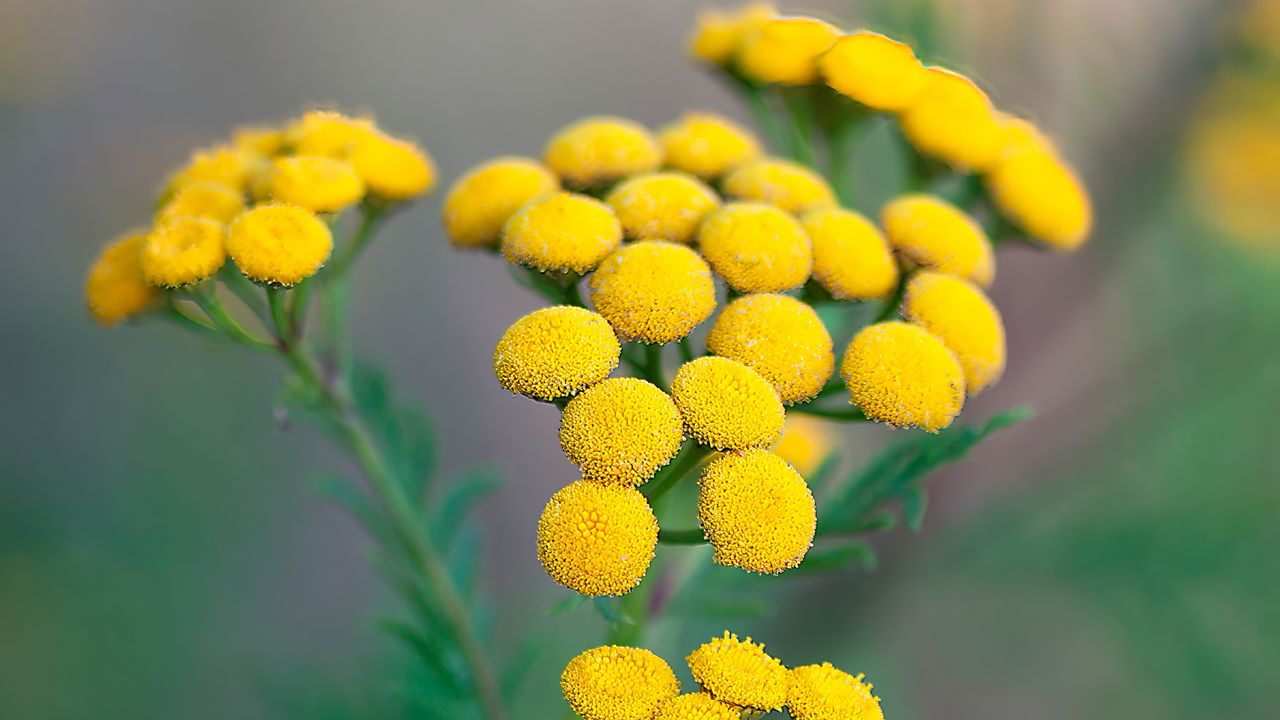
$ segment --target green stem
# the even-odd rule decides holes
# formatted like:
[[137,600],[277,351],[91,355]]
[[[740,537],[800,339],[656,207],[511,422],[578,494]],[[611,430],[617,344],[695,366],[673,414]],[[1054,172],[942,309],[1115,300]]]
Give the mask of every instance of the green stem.
[[811,167],[815,166],[816,158],[814,147],[814,110],[811,99],[807,94],[808,88],[783,88],[778,89],[788,122],[792,159]]
[[707,542],[704,532],[700,527],[680,530],[673,530],[659,529],[658,540],[661,543],[675,545],[699,545]]
[[847,408],[829,408],[806,406],[793,406],[792,411],[803,414],[835,420],[850,422],[857,422],[869,420],[861,410],[854,405]]
[[688,336],[684,336],[678,343],[678,347],[680,352],[682,362],[686,363],[692,361],[695,357],[691,342]]
[[694,441],[690,441],[668,465],[664,467],[649,481],[641,487],[641,492],[648,498],[649,502],[653,504],[700,464],[713,450]]
[[658,344],[643,344],[645,357],[644,366],[644,377],[657,386],[666,390],[666,381],[663,366],[663,360],[662,356],[663,346]]
[[334,278],[345,277],[354,262],[368,244],[381,220],[386,216],[382,208],[374,206],[362,206],[359,223],[350,240],[340,249],[328,269],[328,275]]
[[248,278],[231,262],[226,262],[219,272],[219,277],[227,288],[266,326],[269,322],[264,304],[258,286]]
[[244,328],[226,309],[219,298],[212,291],[205,289],[196,289],[189,296],[213,323],[231,338],[237,341],[258,349],[274,349],[272,344],[254,335]]
[[740,93],[747,105],[755,121],[771,147],[776,151],[786,145],[787,137],[786,129],[770,106],[759,85],[731,70],[726,70],[724,75]]
[[309,279],[305,279],[293,288],[292,292],[293,298],[290,308],[290,317],[289,328],[290,336],[296,340],[301,338],[304,331],[309,303],[312,292],[313,282]]

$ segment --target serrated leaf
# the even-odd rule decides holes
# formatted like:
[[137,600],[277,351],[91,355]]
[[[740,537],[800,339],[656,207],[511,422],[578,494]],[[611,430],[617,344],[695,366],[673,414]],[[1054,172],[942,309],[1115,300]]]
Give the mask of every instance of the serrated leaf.
[[376,623],[381,630],[396,638],[414,652],[436,679],[440,680],[443,688],[456,698],[463,698],[466,694],[466,682],[448,662],[442,648],[412,625],[392,618],[380,618]]
[[580,608],[586,604],[588,598],[575,592],[563,598],[552,605],[547,612],[548,615],[557,615],[571,612]]
[[375,541],[382,543],[387,539],[387,532],[384,526],[383,519],[373,502],[344,477],[335,473],[321,473],[313,483],[314,490],[340,505],[352,518],[356,520]]
[[448,552],[448,560],[449,570],[455,584],[464,597],[469,597],[473,588],[476,576],[477,562],[481,542],[479,534],[473,531],[461,532],[455,542],[450,545]]
[[475,505],[486,496],[500,487],[501,481],[496,469],[485,467],[476,469],[459,477],[453,485],[447,489],[437,503],[438,508],[434,515],[433,529],[434,541],[441,547],[448,547],[454,540]]
[[802,573],[822,573],[848,569],[856,563],[861,565],[862,569],[870,571],[875,568],[877,561],[874,550],[868,543],[861,541],[851,541],[837,546],[811,550],[795,572]]

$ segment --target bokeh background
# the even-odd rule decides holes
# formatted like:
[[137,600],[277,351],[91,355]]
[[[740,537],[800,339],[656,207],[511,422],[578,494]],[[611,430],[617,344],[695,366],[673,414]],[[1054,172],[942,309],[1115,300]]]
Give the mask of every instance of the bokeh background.
[[[310,487],[315,475],[344,462],[310,429],[279,430],[271,408],[280,373],[274,363],[149,325],[104,332],[81,309],[84,271],[102,242],[143,220],[159,180],[191,150],[243,122],[282,119],[317,101],[375,111],[386,128],[425,140],[447,182],[471,165],[500,153],[536,154],[551,131],[585,113],[618,113],[656,126],[696,107],[745,116],[729,93],[685,60],[684,43],[698,6],[685,2],[230,0],[0,0],[0,263],[4,276],[0,329],[0,718],[392,717],[400,690],[397,652],[372,626],[390,603],[365,561],[370,548],[357,527]],[[1025,402],[1039,414],[935,477],[925,532],[879,537],[880,569],[794,583],[771,616],[730,620],[794,664],[824,660],[870,675],[890,718],[1275,718],[1280,698],[1280,454],[1274,417],[1280,394],[1279,62],[1264,50],[1280,44],[1277,3],[1206,0],[938,0],[927,52],[980,78],[1002,105],[1033,117],[1057,137],[1091,182],[1100,222],[1090,247],[1065,259],[1018,247],[1004,250],[994,294],[1008,321],[1012,365],[1004,381],[965,411],[973,419]],[[523,696],[524,717],[562,717],[555,678],[565,659],[599,638],[600,620],[589,613],[546,614],[563,593],[538,568],[532,540],[539,507],[572,473],[556,445],[554,410],[505,395],[491,378],[488,354],[504,326],[539,303],[511,282],[499,259],[450,252],[440,231],[438,195],[393,221],[359,269],[355,333],[360,347],[395,371],[404,393],[433,407],[448,469],[490,463],[507,471],[507,486],[483,506],[485,581],[498,595],[496,643],[506,653],[523,628],[540,627],[551,646]],[[783,8],[912,35],[925,2],[784,2]],[[658,649],[675,665],[711,625],[660,633]],[[847,440],[854,463],[884,438],[871,432]],[[1257,112],[1252,133],[1213,120]],[[892,190],[869,181],[870,208]]]

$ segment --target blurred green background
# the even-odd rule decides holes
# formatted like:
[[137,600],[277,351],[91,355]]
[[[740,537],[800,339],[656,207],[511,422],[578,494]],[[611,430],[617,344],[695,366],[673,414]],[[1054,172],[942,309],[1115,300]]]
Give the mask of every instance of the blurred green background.
[[[284,429],[272,414],[279,369],[266,359],[203,344],[159,325],[101,331],[82,312],[82,277],[101,243],[143,220],[165,171],[236,123],[281,119],[316,101],[375,111],[388,130],[422,138],[449,181],[472,164],[501,153],[535,154],[551,131],[585,113],[618,113],[655,126],[697,107],[744,116],[730,94],[684,60],[684,40],[698,8],[686,2],[441,2],[309,0],[0,0],[0,264],[5,273],[0,366],[6,379],[0,426],[0,718],[392,717],[403,704],[402,659],[371,625],[388,601],[365,560],[369,547],[356,526],[309,487],[314,476],[344,462],[309,428]],[[1183,156],[1202,99],[1239,52],[1233,40],[1243,4],[1211,0],[943,0],[934,4],[938,31],[921,38],[920,2],[783,3],[783,8],[917,36],[936,58],[976,74],[1004,107],[1030,115],[1054,134],[1090,180],[1100,220],[1091,246],[1065,259],[1018,247],[1003,251],[994,295],[1008,322],[1011,364],[1004,381],[965,411],[971,419],[1020,402],[1037,407],[1037,418],[994,438],[968,461],[936,475],[924,532],[878,538],[880,569],[790,583],[773,615],[730,620],[793,664],[828,660],[873,679],[889,718],[1275,718],[1280,700],[1280,444],[1273,439],[1280,391],[1280,243],[1232,243],[1189,200]],[[540,506],[572,474],[555,441],[554,410],[505,395],[491,378],[488,357],[504,326],[539,303],[511,282],[499,260],[450,252],[438,228],[438,195],[393,221],[358,271],[356,341],[395,372],[405,393],[432,406],[450,469],[492,461],[508,471],[508,485],[483,507],[485,580],[499,599],[495,636],[502,653],[530,626],[546,632],[550,649],[525,692],[526,717],[561,716],[555,677],[567,658],[600,637],[600,621],[587,612],[546,615],[563,593],[538,568],[532,538]],[[673,664],[724,622],[663,628],[656,648]],[[884,437],[873,432],[849,441],[856,462]]]

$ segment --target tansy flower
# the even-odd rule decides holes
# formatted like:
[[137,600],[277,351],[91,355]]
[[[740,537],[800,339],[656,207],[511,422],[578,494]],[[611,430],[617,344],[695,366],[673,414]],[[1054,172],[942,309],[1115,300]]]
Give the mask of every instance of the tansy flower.
[[834,205],[836,201],[835,194],[828,182],[820,175],[804,165],[779,158],[761,158],[738,167],[725,177],[723,187],[726,195],[734,199],[772,204],[788,212],[797,214],[813,208]]
[[579,466],[585,480],[609,484],[639,485],[651,478],[658,469],[669,462],[678,451],[683,440],[683,423],[674,403],[668,395],[655,385],[637,378],[609,378],[591,387],[570,400],[563,411],[559,434],[561,446],[569,460]]
[[719,206],[720,200],[714,191],[704,183],[691,176],[680,173],[664,172],[634,176],[626,180],[613,189],[605,200],[612,207],[620,222],[625,236],[634,240],[666,240],[686,244],[692,243],[700,223],[707,213]]
[[293,205],[318,213],[336,212],[358,201],[365,193],[365,184],[348,161],[322,156],[291,156],[278,158],[274,161],[269,191],[275,199],[283,203]]
[[475,168],[457,180],[444,198],[443,219],[445,229],[453,246],[464,248],[494,248],[500,244],[502,227],[522,206],[535,199],[551,194],[559,189],[559,180],[536,160],[518,157],[502,157]]
[[999,379],[1005,367],[1006,347],[1004,327],[998,310],[981,290],[968,281],[934,272],[921,272],[912,277],[907,285],[902,306],[902,314],[909,321],[922,327],[938,337],[956,355],[964,372],[967,392],[973,396]]
[[851,400],[868,418],[897,427],[920,427],[934,433],[949,426],[962,407],[965,395],[964,373],[955,356],[938,337],[920,327],[902,322],[893,321],[874,324],[863,329],[853,338],[842,361],[841,372],[851,393]]
[[988,191],[1000,211],[1033,238],[1053,249],[1064,251],[1076,250],[1087,238],[1092,226],[1092,207],[1087,191],[1075,171],[1050,148],[1009,153],[991,169],[985,178]]
[[744,6],[736,11],[711,10],[700,13],[690,43],[689,52],[693,58],[715,65],[726,65],[733,59],[746,36],[776,15],[775,9],[767,3],[755,3]]
[[862,30],[840,38],[819,60],[820,67],[827,84],[840,93],[872,109],[890,112],[900,111],[908,107],[925,86],[928,74],[909,46],[878,33]]
[[743,707],[761,710],[776,710],[785,704],[787,692],[787,671],[781,662],[765,653],[763,644],[753,643],[750,637],[741,642],[737,635],[726,631],[722,637],[716,638],[694,650],[686,659],[692,676],[704,689],[720,701]]
[[787,711],[794,720],[883,720],[883,714],[877,697],[872,694],[872,685],[863,681],[864,675],[852,676],[825,662],[820,665],[808,665],[792,669],[788,672]]
[[800,225],[790,214],[769,205],[750,203],[730,203],[708,215],[699,232],[699,247],[710,265],[737,293],[777,292],[799,287],[808,279],[812,264],[810,240]]
[[597,116],[583,119],[564,128],[551,138],[544,152],[544,162],[568,184],[582,188],[601,185],[635,174],[656,169],[662,162],[661,150],[647,129],[637,123],[623,118],[608,116]]
[[169,181],[169,190],[175,192],[182,187],[194,183],[217,183],[235,189],[243,189],[250,171],[254,166],[258,156],[238,148],[226,145],[221,145],[195,151],[186,165],[175,173]]
[[232,145],[243,151],[264,157],[271,157],[281,152],[285,143],[285,134],[282,129],[268,126],[242,126],[235,129],[232,136]]
[[560,271],[584,274],[592,270],[621,243],[622,235],[621,225],[609,206],[587,196],[561,192],[529,203],[512,216],[503,228],[501,247],[504,256],[508,261],[530,267],[543,272]]
[[954,206],[938,197],[929,195],[906,195],[893,200],[883,208],[881,216],[883,226],[890,242],[905,258],[922,267],[966,278],[984,287],[989,286],[995,275],[994,253],[985,232],[972,218]]
[[350,156],[351,165],[371,193],[380,197],[394,201],[405,200],[431,191],[436,181],[436,168],[430,156],[417,144],[391,137],[382,132],[370,132],[360,138],[355,144]]
[[692,249],[671,243],[652,241],[627,245],[607,256],[589,280],[591,300],[597,311],[607,319],[619,336],[626,341],[638,340],[650,344],[664,344],[684,337],[713,312],[716,305],[715,286],[708,264]]
[[139,314],[148,308],[158,295],[157,291],[144,277],[141,269],[140,258],[146,235],[141,233],[132,233],[119,238],[104,248],[92,266],[85,284],[86,305],[94,320],[104,326],[112,326],[129,317]]
[[341,159],[348,158],[358,142],[365,136],[376,131],[372,119],[350,117],[334,111],[324,110],[312,110],[306,112],[285,129],[285,139],[294,154],[308,156],[312,155]]
[[830,452],[834,439],[827,424],[814,419],[808,416],[796,414],[788,417],[782,435],[773,448],[773,452],[795,468],[802,476],[806,476],[817,470]]
[[605,379],[619,363],[620,344],[604,317],[583,308],[568,306],[556,306],[541,309],[520,318],[504,333],[494,352],[494,371],[501,386],[506,390],[538,400],[549,401],[571,396]]
[[703,357],[684,364],[677,372],[672,383],[672,396],[690,434],[701,443],[722,450],[737,450],[767,446],[779,437],[785,417],[782,404],[772,385],[755,371],[736,361],[720,357]]
[[738,67],[745,76],[761,83],[776,83],[788,85],[810,85],[819,79],[818,57],[830,48],[839,35],[839,31],[828,23],[810,17],[789,17],[773,19],[763,23],[744,37],[737,59]]
[[553,494],[538,522],[538,556],[547,573],[558,583],[587,596],[623,595],[638,584],[649,567],[657,541],[658,524],[646,499],[633,487],[600,484],[579,480]]
[[740,712],[738,707],[719,701],[707,692],[695,692],[678,696],[663,703],[659,708],[653,720],[739,720]]
[[707,338],[707,348],[713,354],[735,360],[753,369],[773,385],[783,402],[787,404],[806,401],[814,397],[834,372],[833,344],[830,335],[812,307],[790,296],[777,294],[754,294],[735,299],[720,313]]
[[227,241],[227,252],[241,272],[257,282],[290,286],[312,275],[322,267],[331,253],[333,242],[329,227],[310,212],[301,208],[285,205],[262,205],[242,213],[230,225]]
[[561,688],[573,711],[587,720],[651,720],[659,707],[676,697],[679,692],[679,683],[670,667],[661,658],[646,649],[615,646],[602,646],[585,651],[569,661],[561,676]]
[[878,228],[861,214],[840,207],[812,210],[799,218],[812,243],[813,253],[813,279],[837,300],[865,300],[886,297],[896,289],[899,277],[898,265],[886,240]]
[[164,287],[180,287],[208,278],[222,266],[226,257],[224,225],[218,221],[192,217],[180,217],[156,226],[148,235],[141,252],[141,267],[144,276],[151,284]]
[[981,171],[997,160],[1002,148],[1003,132],[989,97],[967,77],[941,68],[929,67],[927,81],[912,103],[899,114],[899,121],[903,132],[917,149],[955,166]]
[[714,561],[718,564],[764,574],[775,574],[799,565],[812,543],[816,528],[816,511],[813,497],[803,478],[782,458],[765,450],[753,450],[740,454],[725,455],[708,465],[699,483],[698,519],[714,551]]
[[761,153],[760,143],[750,131],[729,119],[710,113],[689,113],[660,130],[657,138],[663,149],[667,166],[711,181],[737,166],[757,158]]
[[198,217],[213,220],[225,224],[245,209],[242,191],[218,183],[204,182],[192,182],[179,187],[159,210],[156,216],[156,222],[161,224],[178,217]]

